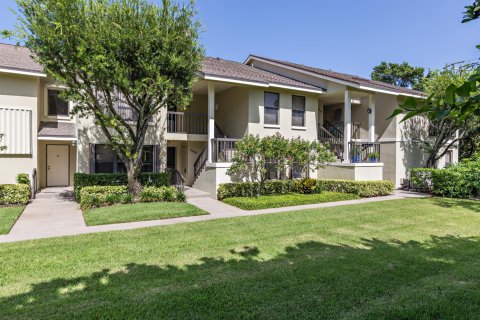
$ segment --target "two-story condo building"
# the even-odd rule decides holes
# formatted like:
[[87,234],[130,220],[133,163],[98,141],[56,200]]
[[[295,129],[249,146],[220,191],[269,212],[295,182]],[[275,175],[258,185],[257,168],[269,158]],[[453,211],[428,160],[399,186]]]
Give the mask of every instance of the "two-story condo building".
[[[323,178],[366,180],[388,179],[400,186],[410,168],[422,166],[426,155],[410,137],[405,124],[400,122],[402,116],[386,119],[406,96],[423,97],[421,92],[399,87],[360,77],[252,55],[243,63],[206,57],[193,90],[193,101],[187,110],[163,110],[149,130],[143,157],[145,171],[154,172],[170,169],[179,173],[188,185],[210,193],[214,198],[219,183],[231,181],[226,172],[230,165],[237,141],[247,134],[270,135],[279,132],[286,137],[300,137],[329,143],[338,160],[325,168],[309,174]],[[37,172],[37,188],[72,185],[74,172],[94,173],[121,172],[125,170],[93,119],[70,116],[72,103],[58,97],[62,87],[53,82],[40,65],[34,62],[28,49],[0,43],[0,133],[5,134],[2,143],[8,148],[0,153],[0,183],[14,183],[17,174]],[[118,105],[118,112],[126,119],[134,121],[136,116],[128,106]],[[448,151],[439,165],[457,161],[458,153],[456,148]],[[428,126],[416,129],[428,132]]]

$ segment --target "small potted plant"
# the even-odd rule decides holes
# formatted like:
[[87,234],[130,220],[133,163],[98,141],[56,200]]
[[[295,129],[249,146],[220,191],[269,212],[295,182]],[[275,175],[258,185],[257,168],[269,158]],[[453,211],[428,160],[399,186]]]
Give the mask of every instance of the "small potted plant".
[[374,163],[378,162],[379,157],[380,157],[378,152],[371,152],[370,154],[369,152],[367,156],[370,162]]
[[351,152],[351,159],[352,163],[359,163],[360,161],[360,157],[361,151],[359,146],[353,146]]

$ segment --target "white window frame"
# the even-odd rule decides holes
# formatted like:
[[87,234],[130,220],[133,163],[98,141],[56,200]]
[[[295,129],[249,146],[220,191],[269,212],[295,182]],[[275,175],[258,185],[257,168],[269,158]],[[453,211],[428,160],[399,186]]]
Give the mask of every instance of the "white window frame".
[[[62,115],[49,115],[48,110],[48,91],[51,90],[62,91],[66,89],[66,87],[58,85],[50,84],[44,86],[44,116],[49,119],[54,119],[71,120],[71,116],[69,115],[66,116]],[[68,105],[68,112],[70,113],[72,109],[72,103],[71,101],[67,101]]]

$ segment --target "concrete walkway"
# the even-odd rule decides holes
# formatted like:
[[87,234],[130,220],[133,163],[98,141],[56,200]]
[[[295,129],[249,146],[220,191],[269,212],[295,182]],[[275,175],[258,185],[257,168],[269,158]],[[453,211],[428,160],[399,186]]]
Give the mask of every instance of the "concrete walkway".
[[292,211],[299,210],[331,207],[410,198],[426,197],[422,194],[403,191],[397,191],[392,195],[388,196],[319,204],[303,205],[299,206],[248,211],[237,208],[211,198],[195,189],[186,190],[188,202],[210,213],[209,215],[136,222],[105,225],[87,227],[84,222],[81,211],[76,203],[71,199],[72,189],[58,188],[48,188],[39,193],[36,199],[29,204],[9,234],[0,236],[0,243],[45,238],[121,230],[125,230],[190,222],[204,221],[217,219]]

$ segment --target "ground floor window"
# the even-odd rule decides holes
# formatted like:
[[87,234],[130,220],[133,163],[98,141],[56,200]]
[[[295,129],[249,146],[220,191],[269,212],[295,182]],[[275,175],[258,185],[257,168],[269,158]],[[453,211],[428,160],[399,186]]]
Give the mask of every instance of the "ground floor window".
[[[93,149],[94,155],[94,164],[93,162],[94,169],[94,173],[126,173],[126,167],[122,160],[118,157],[117,153],[113,150],[111,146],[104,144],[96,144]],[[142,172],[155,172],[155,152],[156,146],[152,145],[145,145],[142,156],[143,164],[142,168]]]
[[453,163],[453,152],[452,150],[448,150],[445,154],[445,165],[449,165]]

